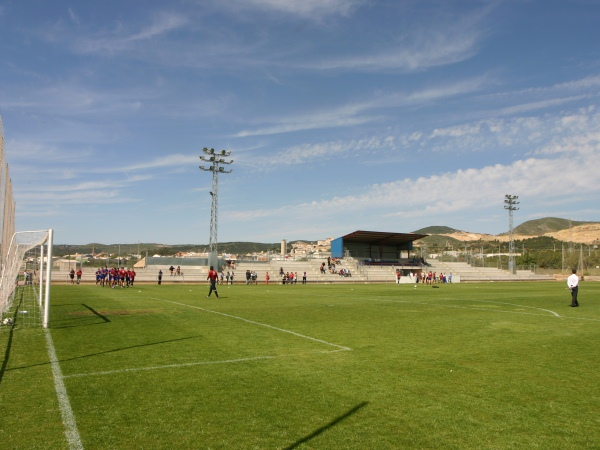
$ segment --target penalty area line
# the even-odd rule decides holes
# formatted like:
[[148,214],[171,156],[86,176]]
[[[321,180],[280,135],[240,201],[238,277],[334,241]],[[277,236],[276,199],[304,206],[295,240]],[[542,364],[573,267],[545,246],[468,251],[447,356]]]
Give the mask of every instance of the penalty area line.
[[[547,309],[532,306],[515,304],[506,302],[487,301],[483,300],[468,300],[471,301],[483,303],[497,304],[514,306],[524,308],[528,308],[548,312],[557,317],[561,317],[559,314],[554,311]],[[452,300],[459,300],[457,299],[449,299]]]
[[346,351],[352,351],[351,348],[328,342],[323,340],[308,336],[289,330],[258,322],[241,317],[232,315],[225,313],[208,309],[193,305],[157,298],[149,297],[151,299],[157,300],[174,304],[176,305],[188,307],[210,313],[220,315],[253,324],[296,336],[305,339],[309,340]]
[[98,376],[127,373],[130,372],[150,371],[174,368],[180,368],[207,365],[229,364],[256,361],[278,359],[290,357],[314,354],[326,354],[347,351],[342,349],[337,350],[317,351],[311,352],[277,355],[270,355],[231,359],[227,360],[205,361],[200,361],[185,363],[161,365],[157,366],[142,367],[121,369],[105,371],[66,375],[62,378],[77,378],[93,376]]
[[[435,303],[412,301],[398,300],[378,299],[378,301],[390,303],[395,303],[410,304],[426,306],[431,306],[445,308],[464,309],[469,310],[482,311],[494,313],[527,315],[543,317],[552,317],[546,314],[518,311],[496,310],[480,307],[473,307]],[[501,302],[487,302],[490,303],[496,303],[535,309],[551,313],[554,317],[565,320],[576,320],[600,322],[600,319],[569,316],[563,316],[551,310],[540,308]],[[452,301],[457,299],[448,299]]]

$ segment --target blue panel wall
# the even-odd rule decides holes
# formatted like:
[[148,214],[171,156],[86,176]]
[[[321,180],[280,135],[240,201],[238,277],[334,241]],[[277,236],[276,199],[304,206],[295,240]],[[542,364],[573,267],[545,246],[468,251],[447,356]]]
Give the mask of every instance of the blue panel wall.
[[343,258],[343,238],[340,237],[331,241],[330,247],[331,253],[331,257],[334,258]]

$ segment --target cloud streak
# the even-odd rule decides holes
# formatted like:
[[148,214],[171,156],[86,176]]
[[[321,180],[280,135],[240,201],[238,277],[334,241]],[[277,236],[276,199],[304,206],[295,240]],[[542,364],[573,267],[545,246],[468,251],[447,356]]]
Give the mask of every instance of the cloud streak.
[[[339,216],[355,216],[347,225],[351,228],[368,228],[379,229],[376,224],[393,224],[396,219],[413,219],[458,214],[497,208],[506,192],[524,194],[530,203],[551,204],[571,202],[582,192],[592,195],[600,194],[600,173],[596,170],[600,163],[600,115],[591,110],[558,117],[530,120],[479,122],[461,127],[436,130],[428,135],[426,139],[458,140],[481,134],[484,129],[486,134],[495,133],[501,136],[506,133],[512,135],[510,145],[514,145],[517,134],[524,143],[530,135],[537,135],[539,131],[555,132],[532,153],[537,156],[516,160],[510,164],[497,164],[471,168],[372,185],[348,195],[337,195],[327,199],[271,209],[242,210],[221,212],[230,221],[265,221],[283,214],[292,222],[330,221]],[[306,149],[301,147],[289,149],[289,163],[302,163],[333,152],[340,154],[368,146],[363,142],[335,143]],[[377,142],[376,147],[383,147],[382,142]]]
[[246,11],[253,9],[257,9],[264,12],[276,13],[289,15],[307,19],[319,20],[327,16],[335,15],[346,16],[350,14],[365,2],[362,0],[305,0],[301,1],[289,0],[233,0],[228,2],[227,7],[239,10]]

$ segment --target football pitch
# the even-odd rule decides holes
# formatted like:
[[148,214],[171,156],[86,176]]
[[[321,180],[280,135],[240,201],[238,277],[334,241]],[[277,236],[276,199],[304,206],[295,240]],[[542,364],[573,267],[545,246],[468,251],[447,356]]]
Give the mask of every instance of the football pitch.
[[207,299],[208,285],[142,285],[127,289],[102,288],[91,285],[53,285],[50,330],[13,328],[0,333],[3,360],[0,375],[0,447],[10,449],[252,449],[541,448],[600,448],[600,283],[581,282],[579,297],[581,308],[569,308],[570,294],[563,282],[536,283],[481,283],[432,286],[383,284],[218,286],[220,298]]

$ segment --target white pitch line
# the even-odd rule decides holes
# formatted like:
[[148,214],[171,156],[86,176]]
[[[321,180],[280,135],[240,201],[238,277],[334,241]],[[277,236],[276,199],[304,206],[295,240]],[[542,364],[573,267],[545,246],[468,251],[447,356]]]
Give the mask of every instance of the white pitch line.
[[514,304],[506,302],[485,301],[483,300],[468,300],[470,301],[481,302],[486,303],[499,304],[515,306],[519,307],[528,308],[539,310],[551,313],[552,314],[557,317],[561,317],[559,314],[551,310],[535,307],[531,306]]
[[172,364],[146,367],[130,368],[96,372],[84,373],[67,375],[62,378],[76,378],[92,376],[101,376],[122,373],[159,370],[173,368],[180,368],[204,365],[208,365],[227,364],[254,361],[266,360],[290,357],[311,354],[324,354],[340,352],[347,350],[337,349],[339,350],[318,351],[293,354],[273,355],[260,356],[244,358],[240,358],[227,360],[207,361],[201,361],[186,363]]
[[188,307],[211,313],[216,314],[250,323],[293,335],[301,338],[306,339],[336,348],[336,350],[306,352],[294,354],[272,355],[214,361],[199,361],[195,362],[145,367],[131,368],[87,373],[73,374],[64,376],[61,378],[71,378],[93,376],[97,376],[140,371],[147,371],[174,368],[178,368],[203,365],[223,364],[262,360],[274,359],[309,354],[321,354],[334,353],[342,351],[352,351],[351,348],[342,346],[312,337],[300,334],[293,331],[254,321],[240,317],[192,305],[151,297],[148,298]]
[[[380,299],[379,301],[395,303],[400,303],[420,305],[441,307],[472,310],[511,314],[531,315],[545,317],[549,316],[545,314],[540,314],[517,311],[495,310],[484,308],[472,307],[453,305],[434,303],[412,301]],[[600,322],[600,319],[566,316],[562,316],[552,311],[534,307],[528,307],[549,312],[561,319],[570,320],[579,320]],[[516,306],[523,306],[509,303],[503,303],[506,304]],[[502,303],[500,302],[488,302],[491,303]],[[456,299],[448,299],[452,301]]]
[[45,333],[48,352],[53,374],[55,387],[59,404],[67,441],[70,449],[75,450],[83,449],[83,447],[74,416],[63,380],[64,380],[53,343],[49,330],[45,328]]
[[327,345],[346,351],[352,351],[351,348],[332,343],[319,339],[297,333],[293,331],[258,322],[221,312],[207,309],[198,306],[166,300],[158,298],[148,297],[148,298],[166,302],[178,305],[192,308],[211,313],[216,314],[250,323],[293,335],[298,337]]

